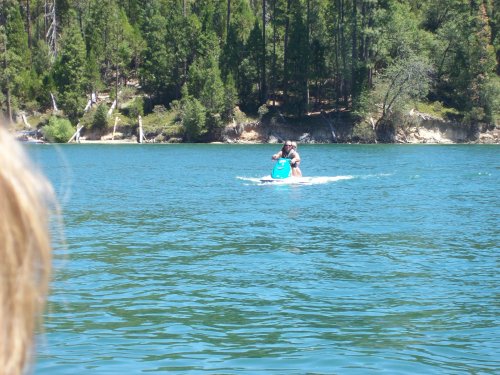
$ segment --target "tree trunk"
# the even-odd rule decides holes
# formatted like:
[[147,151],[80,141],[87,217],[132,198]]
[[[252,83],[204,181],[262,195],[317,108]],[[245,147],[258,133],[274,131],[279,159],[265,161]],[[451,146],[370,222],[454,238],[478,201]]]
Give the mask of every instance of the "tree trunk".
[[28,41],[28,46],[31,51],[32,45],[31,24],[30,3],[30,0],[26,0],[26,14]]
[[348,93],[346,85],[347,80],[345,78],[347,71],[346,55],[345,38],[345,29],[344,25],[345,19],[345,13],[344,9],[345,7],[344,0],[340,0],[340,26],[341,24],[340,31],[341,52],[342,60],[342,93],[343,97],[344,105],[348,105]]
[[358,89],[357,84],[358,86],[357,73],[358,60],[357,39],[357,0],[353,0],[352,9],[352,42],[351,49],[352,47],[351,77],[351,96],[357,96]]
[[[340,79],[341,81],[340,68],[339,60],[340,48],[339,49],[340,41],[340,19],[337,15],[337,24],[336,26],[337,32],[335,36],[335,66],[336,72],[335,76],[336,98],[336,103],[337,111],[339,111],[340,104],[339,102],[341,95],[341,86]],[[337,9],[340,9],[340,0],[336,0]]]
[[[367,61],[369,65],[368,72],[368,84],[370,88],[373,84],[373,67],[371,63],[372,61],[373,56],[372,41],[372,37],[367,37],[366,44]],[[374,25],[372,24],[374,23],[373,18],[371,14],[373,11],[371,7],[370,9],[368,9],[369,14],[368,15],[368,29],[372,29]]]
[[261,76],[262,74],[261,81],[262,83],[261,88],[262,92],[261,93],[261,101],[264,105],[267,101],[267,95],[266,72],[266,0],[262,0],[262,21],[263,25],[262,34],[263,41],[262,42],[262,64],[261,71],[262,69]]
[[283,69],[283,97],[285,101],[287,96],[288,82],[287,66],[288,60],[288,42],[289,26],[290,22],[289,18],[290,6],[291,0],[287,0],[286,19],[285,25],[284,46]]
[[9,85],[7,82],[6,94],[6,98],[7,112],[9,124],[14,122],[13,121],[12,109],[11,100],[11,94]]
[[[7,118],[10,124],[13,122],[12,109],[11,101],[10,80],[7,74],[5,85],[6,93],[6,102]],[[2,62],[2,66],[4,70],[7,70],[8,64],[7,57],[8,47],[6,35],[5,36],[5,41],[3,46],[4,52],[3,50],[4,57]]]
[[118,110],[118,89],[119,73],[119,69],[118,65],[116,65],[116,69],[115,84],[115,95],[116,107]]
[[231,0],[227,0],[227,12],[226,29],[226,42],[228,41],[229,31],[230,24],[231,8]]
[[139,132],[138,143],[143,143],[144,135],[142,123],[142,118],[139,114],[138,118],[139,126]]
[[[366,54],[367,56],[366,49],[366,36],[364,33],[362,34],[360,50],[361,52],[361,59],[365,64],[366,62]],[[363,32],[366,28],[366,4],[363,0],[362,4],[361,13],[361,26]]]
[[273,0],[273,50],[272,71],[272,77],[271,86],[272,84],[271,90],[273,98],[273,106],[276,106],[276,94],[275,90],[276,86],[276,22],[275,18],[276,10],[276,0]]
[[[49,47],[50,53],[54,59],[57,55],[57,25],[56,10],[56,6],[55,1],[45,0],[45,18],[46,22],[45,24],[46,30],[45,34],[47,43]],[[47,24],[47,18],[50,22],[50,24]]]
[[306,16],[307,18],[306,22],[307,34],[306,36],[307,40],[307,59],[305,68],[306,72],[305,82],[306,86],[306,104],[307,112],[309,112],[310,104],[309,80],[309,61],[310,39],[310,0],[307,0],[307,12]]
[[[187,58],[186,56],[183,60],[183,68],[182,66],[183,71],[183,75],[181,87],[186,83],[187,79],[187,75],[188,65]],[[186,1],[188,0],[183,0],[183,17],[186,18],[187,16]],[[229,3],[230,0],[228,0]],[[228,25],[229,27],[229,22]]]

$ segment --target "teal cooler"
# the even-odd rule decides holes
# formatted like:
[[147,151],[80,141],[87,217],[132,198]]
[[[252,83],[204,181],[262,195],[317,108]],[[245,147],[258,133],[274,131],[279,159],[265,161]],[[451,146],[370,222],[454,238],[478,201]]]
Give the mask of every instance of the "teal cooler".
[[291,168],[290,159],[284,158],[279,158],[273,168],[271,176],[274,179],[282,179],[290,177],[291,173]]

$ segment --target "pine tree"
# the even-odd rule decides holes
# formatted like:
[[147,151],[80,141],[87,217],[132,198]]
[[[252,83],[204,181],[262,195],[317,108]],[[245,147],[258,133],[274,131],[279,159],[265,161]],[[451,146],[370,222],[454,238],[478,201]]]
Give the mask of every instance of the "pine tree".
[[238,102],[238,94],[236,88],[235,82],[233,78],[232,74],[229,74],[226,79],[224,86],[225,90],[224,101],[224,105],[223,120],[229,120],[233,116],[234,110]]
[[70,22],[70,26],[66,28],[61,39],[61,50],[57,61],[54,68],[54,78],[59,94],[59,102],[62,108],[73,123],[75,123],[85,107],[85,88],[88,86],[85,78],[86,52],[85,45],[79,27],[76,27],[76,18],[74,12]]
[[308,75],[309,53],[309,48],[306,27],[303,16],[304,12],[299,2],[295,2],[293,9],[292,18],[290,25],[290,37],[289,42],[287,64],[284,68],[288,79],[287,86],[288,87],[287,96],[285,99],[285,107],[289,113],[299,116],[305,114],[308,110]]
[[0,74],[0,87],[5,96],[4,103],[8,120],[12,122],[14,110],[18,109],[22,101],[26,99],[22,92],[22,88],[25,83],[21,77],[29,77],[29,67],[31,60],[30,52],[28,48],[28,39],[17,1],[7,0],[4,3],[0,11],[0,63],[2,67]]
[[262,54],[262,34],[259,22],[255,19],[254,27],[250,33],[245,48],[246,54],[240,65],[239,88],[239,92],[242,99],[242,105],[244,110],[252,111],[256,111],[258,107],[262,104],[260,100],[262,96],[261,94],[262,86],[260,70],[261,62],[264,57]]
[[149,22],[144,25],[142,31],[146,46],[144,53],[144,61],[140,70],[140,74],[144,89],[159,100],[166,94],[165,89],[171,82],[171,65],[172,57],[166,45],[166,26],[167,22],[166,18],[159,14],[159,12],[152,8],[147,10],[150,12]]

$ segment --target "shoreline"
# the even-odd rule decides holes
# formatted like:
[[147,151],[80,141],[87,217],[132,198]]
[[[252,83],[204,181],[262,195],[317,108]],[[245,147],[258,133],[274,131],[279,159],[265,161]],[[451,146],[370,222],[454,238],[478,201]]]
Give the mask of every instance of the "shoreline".
[[[370,127],[364,135],[356,134],[352,121],[338,121],[334,128],[305,122],[292,124],[256,122],[250,122],[238,124],[234,123],[224,127],[218,140],[202,142],[200,144],[218,143],[223,144],[279,144],[289,139],[302,144],[434,144],[500,144],[500,128],[496,127],[488,129],[479,127],[473,134],[470,129],[456,123],[427,118],[418,118],[419,121],[410,126],[397,128],[382,142],[375,139],[374,130]],[[124,137],[123,133],[118,135],[117,139],[112,139],[113,133],[106,133],[98,139],[86,139],[85,134],[78,140],[69,143],[76,144],[178,144],[182,137],[159,142],[155,138],[139,143],[136,135],[129,135]],[[52,143],[43,141],[40,134],[29,134],[25,131],[11,131],[18,140],[25,143]]]
[[[392,144],[397,145],[500,145],[500,140],[492,141],[480,139],[476,141],[468,141],[454,142],[449,140],[439,141],[432,141],[426,140],[418,142],[337,142],[298,142],[301,144],[324,144],[367,145],[371,144],[374,145],[388,145]],[[136,140],[130,139],[126,139],[122,140],[82,140],[79,142],[72,142],[67,144],[83,144],[124,145],[129,145],[134,144],[141,145]],[[278,144],[283,142],[273,142],[275,141],[267,142],[242,140],[233,140],[229,142],[218,141],[191,143],[194,144],[224,144],[247,145],[270,144]],[[170,142],[143,142],[142,145],[189,144],[188,142],[178,142],[174,143]]]

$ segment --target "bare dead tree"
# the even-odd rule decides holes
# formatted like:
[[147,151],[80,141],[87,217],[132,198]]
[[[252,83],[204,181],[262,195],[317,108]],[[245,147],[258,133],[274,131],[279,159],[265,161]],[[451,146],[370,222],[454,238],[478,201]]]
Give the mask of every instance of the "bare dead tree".
[[45,0],[45,23],[47,26],[46,37],[46,41],[49,47],[49,53],[54,60],[57,55],[57,30],[56,7],[55,0]]

